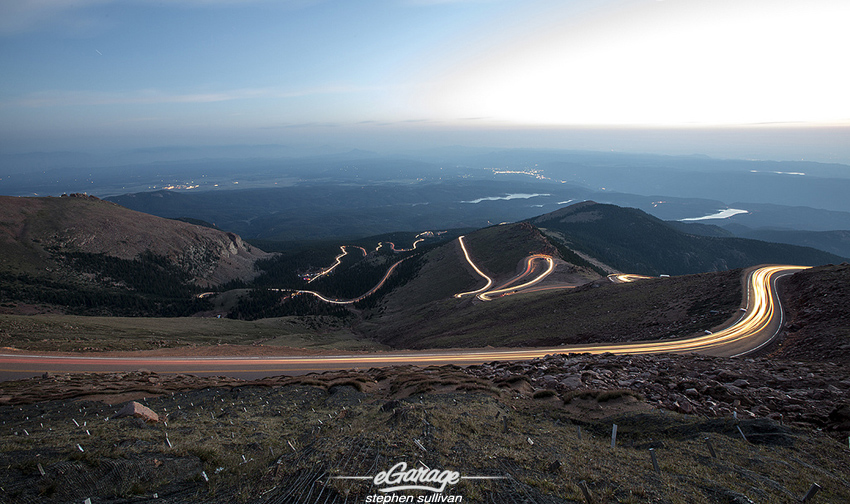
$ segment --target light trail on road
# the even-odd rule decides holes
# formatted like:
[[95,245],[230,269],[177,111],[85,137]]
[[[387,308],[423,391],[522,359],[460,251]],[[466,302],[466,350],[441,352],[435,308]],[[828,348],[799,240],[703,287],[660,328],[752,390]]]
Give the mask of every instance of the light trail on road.
[[482,271],[478,267],[472,260],[465,245],[464,236],[460,236],[458,239],[460,245],[463,253],[469,265],[482,277],[487,281],[485,286],[474,291],[459,293],[454,295],[455,298],[459,298],[471,295],[476,295],[485,291],[493,285],[493,279],[488,276]]
[[[423,236],[430,238],[434,237],[435,233],[430,231],[426,231],[416,235],[413,240],[415,240],[412,245],[412,248],[408,249],[397,249],[394,242],[380,242],[375,250],[377,251],[386,243],[391,246],[391,250],[395,253],[409,252],[415,250],[419,244],[425,241],[425,238],[420,238]],[[441,232],[437,232],[436,235],[446,233],[446,230]]]
[[539,283],[553,272],[555,267],[555,262],[551,256],[540,254],[536,254],[527,258],[527,264],[525,272],[517,279],[523,279],[530,274],[532,270],[532,263],[536,260],[544,260],[547,264],[547,269],[538,276],[531,280],[522,284],[510,287],[501,288],[484,292],[478,295],[478,298],[484,301],[490,301],[495,297],[510,293],[515,293],[529,288]]
[[506,360],[527,360],[552,354],[579,353],[647,354],[652,353],[698,353],[716,356],[738,356],[752,352],[770,343],[782,327],[783,315],[775,284],[778,278],[803,270],[808,267],[773,265],[756,269],[747,275],[747,305],[744,315],[732,325],[717,332],[696,337],[611,344],[581,345],[515,349],[464,349],[376,353],[355,355],[279,357],[197,357],[124,357],[58,356],[8,354],[0,355],[0,379],[6,380],[38,375],[45,371],[60,372],[105,372],[128,371],[144,368],[160,373],[182,373],[204,375],[226,375],[248,378],[286,374],[301,374],[331,370],[398,365],[437,365],[446,364],[467,365]]
[[[533,286],[540,282],[555,270],[555,263],[552,257],[544,254],[535,254],[526,258],[526,270],[496,289],[490,290],[494,282],[492,278],[485,274],[475,263],[472,259],[465,245],[464,236],[460,236],[458,240],[465,258],[469,265],[481,276],[488,281],[486,285],[474,291],[463,292],[454,295],[455,299],[474,295],[479,299],[483,301],[490,301],[495,297],[507,294],[514,293]],[[533,270],[533,262],[537,260],[542,260],[547,262],[547,269],[542,273],[533,279],[520,285],[509,287],[513,283],[521,280],[530,275]]]
[[294,293],[299,294],[307,294],[312,295],[327,303],[343,305],[355,303],[373,294],[382,287],[398,265],[407,259],[401,259],[392,265],[387,271],[379,282],[379,283],[366,293],[356,298],[347,300],[330,299],[315,291],[303,290],[295,290]]
[[[335,257],[335,263],[329,267],[322,270],[318,273],[308,278],[307,283],[310,283],[317,279],[327,275],[331,273],[336,268],[341,264],[342,258],[348,254],[347,247],[349,246],[340,246],[342,253]],[[362,251],[364,258],[367,254],[367,251],[362,247],[356,246],[353,248],[358,248]]]
[[[395,262],[387,271],[378,284],[366,293],[356,298],[344,300],[329,298],[316,291],[293,289],[270,289],[276,291],[291,292],[294,294],[306,294],[314,296],[324,302],[341,305],[353,304],[373,294],[382,287],[395,269],[395,268],[407,258]],[[333,265],[308,278],[307,283],[310,283],[319,278],[329,274],[337,267],[341,264],[341,259],[348,254],[347,249],[349,247],[360,249],[364,257],[368,256],[367,250],[360,246],[348,246],[344,245],[340,247],[342,253],[336,257]],[[384,243],[389,244],[394,253],[410,252],[416,249],[418,244],[426,240],[420,236],[433,237],[435,232],[427,231],[416,235],[415,240],[411,249],[396,249],[394,242],[380,242],[375,250],[376,252],[380,250]],[[440,234],[445,233],[445,231],[437,233]]]
[[633,274],[609,274],[608,278],[611,282],[618,283],[630,283],[635,281],[655,278],[648,276]]

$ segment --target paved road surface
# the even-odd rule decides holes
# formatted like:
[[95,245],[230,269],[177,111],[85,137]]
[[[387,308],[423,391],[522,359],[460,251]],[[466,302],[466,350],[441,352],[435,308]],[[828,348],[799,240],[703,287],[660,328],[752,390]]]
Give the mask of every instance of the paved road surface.
[[746,310],[739,320],[724,330],[691,338],[626,343],[609,345],[590,345],[513,349],[466,349],[399,352],[352,355],[283,357],[193,358],[180,357],[166,358],[115,358],[91,356],[67,357],[36,355],[0,355],[0,380],[16,379],[40,375],[45,371],[60,372],[98,372],[131,371],[143,368],[159,373],[183,373],[201,375],[221,375],[249,378],[287,374],[302,374],[329,370],[376,367],[407,364],[422,365],[454,363],[459,366],[501,360],[523,360],[556,353],[582,352],[599,353],[686,353],[693,352],[718,356],[738,356],[756,350],[769,343],[783,325],[784,317],[775,287],[776,279],[806,268],[791,266],[764,266],[749,273]]

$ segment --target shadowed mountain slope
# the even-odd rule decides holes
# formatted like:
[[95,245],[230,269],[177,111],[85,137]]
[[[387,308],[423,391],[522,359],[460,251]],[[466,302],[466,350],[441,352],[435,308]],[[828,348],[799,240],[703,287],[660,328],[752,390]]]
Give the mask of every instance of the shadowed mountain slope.
[[470,296],[458,300],[454,294],[479,288],[485,283],[467,264],[457,241],[440,246],[424,255],[416,277],[386,296],[381,307],[356,328],[362,333],[387,345],[404,348],[550,345],[591,342],[611,342],[687,335],[713,327],[733,315],[741,303],[741,272],[733,271],[615,285],[575,256],[580,265],[567,258],[536,228],[527,222],[484,228],[466,236],[467,249],[477,265],[498,284],[511,278],[524,268],[524,258],[535,253],[551,254],[557,258],[560,267],[546,282],[553,287],[579,286],[504,297],[483,303]]
[[145,253],[163,257],[188,275],[199,285],[214,285],[237,279],[248,280],[254,276],[254,261],[269,254],[243,243],[239,236],[218,230],[129,210],[113,203],[82,195],[75,195],[70,197],[50,198],[30,198],[0,197],[0,246],[4,251],[2,269],[9,271],[30,272],[48,267],[55,256],[67,253],[99,254],[120,259],[131,260]]
[[591,256],[617,270],[624,272],[654,275],[665,274],[676,275],[733,269],[768,263],[815,265],[839,262],[845,260],[838,256],[810,248],[740,238],[701,236],[684,233],[673,226],[640,210],[586,201],[528,220],[532,224],[540,228],[548,236],[571,248]]

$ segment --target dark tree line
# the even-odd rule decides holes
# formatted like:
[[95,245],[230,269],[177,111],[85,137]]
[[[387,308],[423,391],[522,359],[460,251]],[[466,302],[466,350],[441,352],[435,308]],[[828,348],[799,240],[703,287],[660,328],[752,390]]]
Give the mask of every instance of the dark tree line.
[[192,277],[170,261],[168,258],[145,251],[135,258],[128,260],[100,254],[77,252],[71,252],[63,254],[66,262],[76,271],[96,275],[98,281],[115,284],[122,284],[139,293],[168,298],[176,298],[190,296],[201,291],[192,281]]
[[266,289],[252,289],[248,295],[241,298],[237,304],[228,314],[229,318],[248,320],[288,316],[325,315],[345,318],[351,316],[351,312],[344,306],[324,302],[313,296],[308,294],[293,295],[289,293]]
[[[291,257],[268,260],[263,266],[268,276],[258,278],[248,296],[243,297],[227,316],[233,318],[252,320],[261,318],[297,315],[326,315],[342,317],[351,317],[353,312],[346,306],[324,302],[310,294],[294,294],[284,289],[316,291],[329,298],[353,299],[361,296],[377,285],[395,261],[408,257],[399,264],[381,288],[371,295],[353,304],[356,309],[374,308],[386,294],[409,281],[417,275],[423,263],[422,255],[432,247],[424,247],[405,254],[395,254],[390,251],[372,255],[385,259],[380,261],[366,260],[358,253],[353,253],[332,273],[308,284],[291,270],[287,271],[286,265],[291,263]],[[286,284],[283,279],[295,277],[291,284]],[[278,275],[277,284],[271,280]]]
[[[297,289],[304,289],[304,281],[301,275],[309,271],[315,271],[331,265],[336,257],[340,252],[339,245],[305,249],[305,250],[280,252],[276,255],[267,259],[258,260],[255,264],[255,268],[262,273],[251,283],[257,287],[263,287]],[[346,257],[348,263],[355,256],[351,255]],[[361,254],[357,254],[357,258],[362,258]]]
[[354,306],[359,309],[368,309],[375,308],[384,297],[393,290],[404,285],[417,276],[424,262],[420,253],[405,260],[397,266],[393,273],[387,280],[383,286],[371,295],[355,303]]
[[68,313],[84,315],[121,316],[156,316],[163,317],[186,316],[211,308],[210,301],[196,298],[199,288],[193,284],[189,276],[165,258],[148,252],[130,260],[83,252],[66,252],[58,256],[62,273],[40,275],[0,273],[0,299],[6,302],[21,302],[62,306]]

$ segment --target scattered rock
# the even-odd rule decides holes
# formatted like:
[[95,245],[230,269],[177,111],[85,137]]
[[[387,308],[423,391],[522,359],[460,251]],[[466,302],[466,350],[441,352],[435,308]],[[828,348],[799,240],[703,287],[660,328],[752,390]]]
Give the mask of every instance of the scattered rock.
[[383,412],[391,412],[400,407],[401,405],[400,401],[394,400],[390,400],[382,405],[379,409]]
[[675,405],[678,411],[685,414],[693,414],[696,412],[696,408],[686,399],[682,398],[685,399],[681,402],[677,401]]
[[[589,392],[624,391],[646,399],[646,404],[692,415],[730,418],[736,411],[739,418],[777,418],[785,425],[819,428],[846,441],[850,425],[850,385],[845,366],[827,361],[802,363],[771,358],[729,359],[691,355],[625,355],[555,354],[524,362],[494,362],[462,368],[446,366],[422,368],[410,367],[404,369],[443,383],[441,391],[484,387],[517,397],[530,397],[542,389],[553,391],[560,397],[585,390]],[[27,404],[39,401],[79,399],[91,399],[114,404],[181,391],[211,387],[232,387],[235,392],[248,385],[275,386],[298,383],[303,378],[280,376],[250,382],[231,378],[146,374],[137,371],[105,374],[52,374],[50,379],[38,378],[5,383],[0,392],[0,404]],[[387,369],[334,373],[322,376],[325,399],[340,410],[366,399],[362,387],[381,382],[393,392],[381,409],[390,413],[401,405],[397,402],[417,390],[406,377],[402,383],[394,383],[400,377],[410,375]],[[228,414],[237,415],[238,408]]]
[[723,389],[730,395],[733,397],[739,397],[744,395],[744,391],[736,385],[732,385],[726,384],[728,385],[723,385]]
[[565,377],[561,378],[560,385],[568,389],[574,389],[582,387],[583,384],[580,375],[570,375]]
[[829,413],[828,418],[829,421],[833,430],[846,431],[850,431],[850,403],[838,404],[833,411]]
[[721,369],[718,373],[716,379],[719,381],[728,383],[733,381],[741,377],[738,374],[725,369]]
[[135,401],[131,401],[125,405],[126,406],[113,416],[114,419],[128,417],[134,417],[143,419],[146,423],[155,423],[159,421],[159,415],[154,412],[145,406]]

